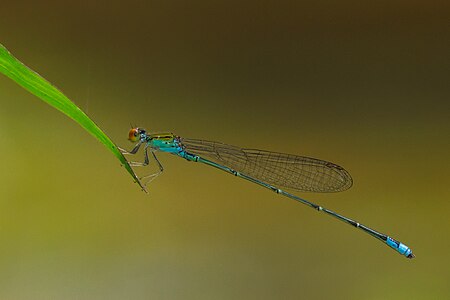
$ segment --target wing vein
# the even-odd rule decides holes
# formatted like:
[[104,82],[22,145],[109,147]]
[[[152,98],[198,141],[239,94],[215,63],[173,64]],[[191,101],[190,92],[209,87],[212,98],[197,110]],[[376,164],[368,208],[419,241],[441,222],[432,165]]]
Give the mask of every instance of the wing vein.
[[181,142],[185,150],[190,153],[200,156],[233,169],[241,173],[277,187],[306,192],[336,192],[345,190],[351,187],[352,183],[352,179],[349,173],[343,168],[335,164],[330,162],[309,157],[274,152],[255,149],[247,149],[212,141],[182,138]]

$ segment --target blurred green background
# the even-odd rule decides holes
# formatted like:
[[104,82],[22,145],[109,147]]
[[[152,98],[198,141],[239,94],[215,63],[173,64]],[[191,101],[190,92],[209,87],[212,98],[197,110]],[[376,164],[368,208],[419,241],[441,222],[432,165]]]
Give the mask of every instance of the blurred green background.
[[70,119],[33,96],[5,77],[0,75],[0,154],[3,160],[0,175],[0,299],[416,299],[443,299],[450,295],[449,221],[450,118],[450,34],[448,1],[301,1],[97,1],[6,1],[0,9],[0,42],[22,61],[50,81],[82,108],[118,145],[131,147],[126,138],[130,122],[153,131],[172,131],[181,136],[217,140],[236,145],[311,156],[332,161],[346,167],[355,179],[352,190],[335,194],[299,194],[306,198],[357,220],[406,243],[418,257],[409,261],[374,239],[353,228],[257,186],[211,168],[166,155],[159,155],[166,171],[151,184],[149,196],[140,191],[112,154]]

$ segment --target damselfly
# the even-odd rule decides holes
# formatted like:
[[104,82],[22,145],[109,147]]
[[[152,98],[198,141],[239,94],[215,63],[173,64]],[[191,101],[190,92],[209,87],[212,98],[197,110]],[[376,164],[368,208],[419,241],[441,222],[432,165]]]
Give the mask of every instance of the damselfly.
[[344,191],[352,186],[352,179],[349,173],[343,168],[333,163],[313,158],[253,149],[247,149],[216,142],[178,137],[171,133],[164,133],[148,134],[144,128],[132,128],[129,132],[129,140],[137,145],[130,151],[122,150],[123,154],[136,154],[141,146],[144,146],[144,162],[131,162],[131,166],[145,166],[149,164],[149,150],[158,165],[159,171],[141,178],[147,184],[163,172],[163,167],[154,152],[167,152],[193,162],[200,162],[262,186],[336,218],[359,229],[383,242],[407,258],[413,258],[414,254],[405,244],[342,215],[280,189],[285,188],[289,190],[313,192],[333,192]]

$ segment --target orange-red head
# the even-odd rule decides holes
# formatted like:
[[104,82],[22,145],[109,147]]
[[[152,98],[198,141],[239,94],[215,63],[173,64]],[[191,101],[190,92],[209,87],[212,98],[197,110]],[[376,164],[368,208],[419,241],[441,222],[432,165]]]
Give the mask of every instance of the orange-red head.
[[136,142],[140,140],[141,138],[141,134],[145,134],[145,130],[141,128],[136,127],[131,129],[130,128],[129,135],[128,139],[132,142]]

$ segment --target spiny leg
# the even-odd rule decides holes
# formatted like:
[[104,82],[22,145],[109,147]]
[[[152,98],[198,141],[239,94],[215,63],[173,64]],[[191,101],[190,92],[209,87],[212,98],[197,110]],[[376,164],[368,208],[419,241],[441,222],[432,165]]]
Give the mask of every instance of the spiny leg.
[[[148,181],[143,184],[146,186],[148,184],[161,174],[164,170],[163,166],[162,165],[156,156],[154,151],[152,151],[152,154],[159,167],[159,171],[156,172],[152,174],[141,177],[140,180],[148,179]],[[148,161],[148,156],[147,159]],[[147,152],[146,153],[147,155]]]
[[[153,150],[151,150],[153,156],[158,165],[159,169],[160,170],[156,172],[139,178],[141,180],[148,179],[148,181],[144,183],[145,187],[148,184],[161,174],[164,170],[163,166],[162,165],[156,156]],[[148,145],[146,145],[144,151],[144,162],[139,162],[131,161],[129,162],[130,166],[135,167],[143,167],[148,165],[149,163],[148,150]],[[123,154],[136,154],[143,142],[139,142],[131,151],[128,151],[124,149],[120,148],[119,149],[122,153]]]
[[[130,166],[145,166],[149,164],[149,162],[147,150],[148,145],[145,146],[144,157],[144,162],[139,162],[131,161],[129,162]],[[137,153],[139,149],[142,144],[142,142],[138,142],[135,146],[131,151],[128,151],[125,149],[118,147],[122,154],[127,155],[133,155]]]
[[122,154],[127,155],[132,154],[136,154],[142,144],[141,140],[140,142],[137,143],[131,151],[127,151],[127,150],[120,147],[118,147],[118,148]]
[[149,163],[148,151],[148,147],[146,144],[144,151],[144,162],[135,162],[133,161],[129,162],[130,166],[139,167],[143,167],[148,165]]

